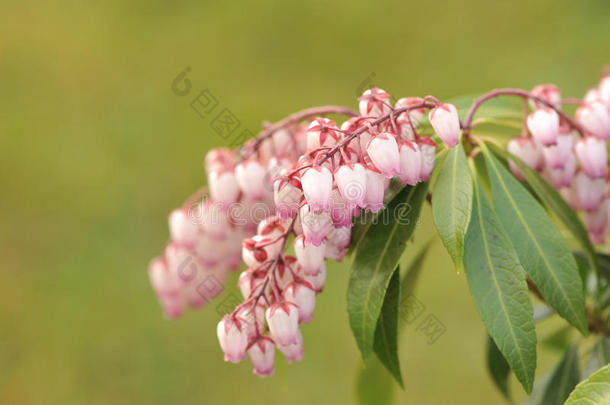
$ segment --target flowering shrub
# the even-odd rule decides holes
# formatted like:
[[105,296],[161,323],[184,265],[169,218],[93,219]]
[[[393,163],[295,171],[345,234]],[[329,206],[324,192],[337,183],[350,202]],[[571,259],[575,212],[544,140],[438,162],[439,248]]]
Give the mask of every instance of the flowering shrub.
[[[257,137],[245,143],[239,150],[214,149],[204,158],[209,185],[169,215],[170,240],[162,256],[150,262],[150,281],[168,318],[178,318],[187,306],[197,308],[219,293],[230,272],[246,265],[237,282],[244,300],[218,322],[217,335],[225,360],[236,363],[249,357],[256,375],[273,375],[276,348],[289,363],[303,359],[302,324],[312,321],[316,297],[323,289],[326,276],[326,260],[342,261],[349,249],[353,257],[347,296],[350,324],[365,363],[374,352],[401,385],[402,378],[397,355],[398,314],[401,309],[397,297],[411,269],[398,269],[398,262],[414,232],[422,204],[430,202],[439,236],[459,271],[465,271],[472,295],[488,333],[490,371],[496,384],[508,397],[507,378],[511,369],[527,393],[533,392],[536,363],[535,323],[540,317],[533,307],[528,290],[552,312],[558,314],[583,335],[598,335],[590,361],[602,366],[610,360],[608,304],[610,300],[610,257],[602,253],[610,224],[610,196],[607,171],[607,142],[610,137],[610,77],[606,77],[582,99],[564,99],[554,85],[537,85],[531,92],[517,89],[494,90],[478,98],[445,103],[431,96],[402,98],[393,103],[389,94],[378,88],[368,90],[359,98],[358,111],[332,106],[307,109],[265,127]],[[546,384],[535,387],[549,401],[563,402],[580,380],[576,346],[570,346]],[[601,388],[586,379],[568,399],[591,395]],[[499,96],[511,96],[523,102],[515,105],[499,103]],[[506,129],[521,131],[520,136],[505,142]],[[341,125],[323,115],[345,116]],[[608,366],[589,379],[608,375]],[[552,381],[569,381],[557,390]],[[609,378],[602,395],[610,395]],[[570,244],[558,226],[571,235]],[[570,105],[577,106],[574,116],[569,115]]]

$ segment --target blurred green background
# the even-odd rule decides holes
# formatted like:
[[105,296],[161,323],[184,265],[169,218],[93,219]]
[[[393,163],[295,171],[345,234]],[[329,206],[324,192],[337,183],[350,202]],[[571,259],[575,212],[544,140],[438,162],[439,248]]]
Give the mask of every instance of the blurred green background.
[[[398,96],[433,94],[442,99],[502,86],[530,87],[540,82],[556,82],[567,96],[578,96],[595,83],[603,66],[610,61],[610,3],[606,1],[386,1],[284,2],[262,1],[112,1],[21,1],[0,4],[0,210],[3,219],[0,234],[0,397],[5,404],[98,404],[353,403],[355,374],[361,365],[345,312],[347,263],[331,266],[324,294],[319,296],[314,321],[303,328],[306,354],[302,364],[279,364],[274,378],[261,379],[253,375],[248,361],[235,366],[223,362],[215,334],[218,301],[173,323],[164,319],[149,284],[146,270],[149,259],[160,252],[167,238],[166,214],[204,182],[202,163],[207,149],[231,142],[218,137],[189,104],[198,91],[208,89],[254,133],[264,118],[273,121],[299,109],[320,104],[356,105],[356,97],[367,79]],[[484,360],[485,335],[463,275],[457,276],[441,246],[435,244],[415,294],[429,314],[434,314],[448,329],[432,346],[413,323],[400,340],[406,390],[397,395],[401,404],[489,404],[503,401],[487,377]],[[171,91],[172,80],[189,65],[193,93],[181,98]],[[416,236],[419,244],[435,232],[427,211]],[[540,372],[558,354],[541,349]],[[512,379],[513,394],[520,400],[525,395]]]

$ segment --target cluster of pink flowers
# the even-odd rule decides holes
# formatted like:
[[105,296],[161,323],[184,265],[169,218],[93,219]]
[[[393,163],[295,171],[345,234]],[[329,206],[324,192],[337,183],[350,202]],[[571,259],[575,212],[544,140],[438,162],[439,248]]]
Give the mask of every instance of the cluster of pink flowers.
[[[541,173],[548,182],[556,188],[575,211],[582,211],[590,238],[593,243],[603,243],[610,228],[610,191],[607,164],[607,142],[610,138],[610,77],[604,77],[596,88],[590,90],[583,100],[562,100],[560,92],[556,86],[549,84],[539,85],[532,90],[532,94],[549,103],[545,105],[539,101],[531,101],[532,111],[527,118],[527,124],[531,137],[526,132],[523,137],[512,139],[508,144],[508,150],[517,156],[527,165]],[[570,103],[577,104],[574,121],[561,111],[562,105]],[[522,175],[511,161],[512,172],[518,177],[523,179]]]
[[[152,283],[166,312],[171,316],[178,314],[184,299],[192,306],[189,283],[179,279],[175,248],[195,258],[204,275],[211,270],[223,283],[229,270],[238,267],[238,251],[247,269],[240,274],[238,284],[244,300],[233,312],[224,316],[217,327],[218,339],[227,361],[238,362],[248,355],[257,374],[263,376],[273,374],[276,347],[289,362],[302,360],[303,342],[299,324],[312,320],[316,295],[322,291],[326,276],[326,259],[342,260],[350,243],[352,220],[363,212],[377,212],[382,209],[390,180],[396,176],[405,186],[428,180],[433,169],[437,144],[430,138],[418,135],[418,125],[428,110],[430,123],[438,136],[449,148],[459,143],[460,123],[455,105],[441,103],[433,97],[400,99],[392,106],[389,93],[373,87],[359,98],[359,112],[340,125],[329,119],[312,116],[289,120],[245,144],[238,155],[225,150],[212,150],[206,158],[210,199],[199,204],[224,219],[212,224],[205,215],[200,224],[189,223],[186,210],[178,210],[170,215],[171,240],[163,258],[154,260],[150,268]],[[236,224],[231,211],[234,203],[243,203],[251,207],[256,201],[271,209],[264,218],[250,218],[242,224]]]

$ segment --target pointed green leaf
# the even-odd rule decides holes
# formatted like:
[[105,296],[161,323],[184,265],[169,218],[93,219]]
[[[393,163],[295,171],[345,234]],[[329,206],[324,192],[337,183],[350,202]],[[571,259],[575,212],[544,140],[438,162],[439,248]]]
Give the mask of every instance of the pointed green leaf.
[[509,399],[510,395],[508,389],[508,378],[510,371],[510,366],[492,339],[488,335],[487,340],[487,360],[488,370],[495,384],[506,398]]
[[607,364],[610,364],[610,337],[601,337],[598,342],[594,345],[589,358],[585,367],[584,376],[587,377],[600,368]]
[[566,227],[573,235],[584,250],[591,266],[597,265],[594,259],[595,253],[587,232],[583,224],[574,211],[557,191],[552,187],[536,172],[515,156],[507,152],[492,144],[487,144],[494,153],[506,159],[513,161],[525,179],[527,183],[542,202]]
[[526,392],[531,392],[536,364],[536,338],[533,317],[533,309],[527,293],[527,285],[524,271],[510,242],[493,210],[490,202],[479,182],[475,181],[472,219],[466,236],[464,262],[467,278],[475,303],[488,332],[522,384]]
[[597,371],[585,380],[578,384],[574,390],[570,395],[564,405],[606,405],[610,404],[610,363]]
[[411,238],[418,220],[421,207],[427,193],[427,183],[421,183],[414,187],[407,187],[397,194],[387,207],[384,215],[372,224],[358,245],[350,274],[347,296],[349,321],[364,361],[366,362],[373,348],[376,327],[386,291],[392,275],[405,248],[407,241]]
[[373,357],[367,364],[362,366],[357,375],[355,383],[355,392],[358,405],[376,405],[380,404],[389,405],[395,403],[395,385],[392,380],[391,376],[388,372],[382,365],[379,360]]
[[453,260],[457,270],[460,271],[463,265],[464,238],[470,220],[472,205],[472,180],[462,145],[458,145],[450,150],[444,162],[435,186],[432,204],[434,220],[437,229],[446,248]]
[[491,182],[496,212],[514,247],[521,263],[529,276],[539,289],[546,301],[564,318],[580,330],[583,335],[587,335],[588,331],[584,308],[584,293],[577,265],[568,245],[555,225],[538,202],[520,183],[483,145],[485,157]]
[[400,272],[398,266],[392,276],[387,290],[377,324],[375,335],[374,350],[377,356],[382,363],[390,372],[402,388],[404,388],[398,355],[398,330],[400,294]]

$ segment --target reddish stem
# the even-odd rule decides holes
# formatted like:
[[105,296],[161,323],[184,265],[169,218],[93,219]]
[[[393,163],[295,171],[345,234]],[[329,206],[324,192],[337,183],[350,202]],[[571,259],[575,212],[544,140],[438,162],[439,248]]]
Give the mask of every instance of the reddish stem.
[[473,103],[464,122],[463,126],[464,134],[468,134],[472,128],[472,122],[476,112],[484,102],[490,99],[504,95],[509,95],[521,97],[525,99],[531,99],[552,109],[566,122],[573,128],[576,129],[584,138],[585,134],[584,131],[574,120],[552,104],[547,101],[524,90],[520,89],[500,89],[494,90],[482,96]]

